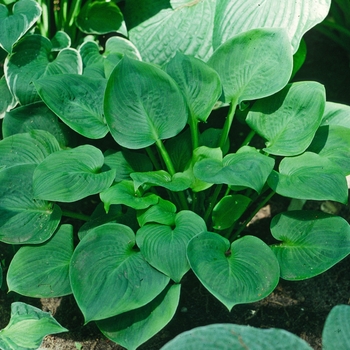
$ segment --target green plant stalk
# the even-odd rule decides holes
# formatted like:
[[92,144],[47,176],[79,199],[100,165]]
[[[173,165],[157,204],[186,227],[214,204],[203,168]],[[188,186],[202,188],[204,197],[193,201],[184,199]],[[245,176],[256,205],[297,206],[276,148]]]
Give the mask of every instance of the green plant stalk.
[[248,224],[261,208],[265,206],[265,205],[273,196],[276,192],[272,190],[271,190],[270,194],[268,194],[262,202],[260,202],[256,209],[252,212],[250,216],[246,219],[239,229],[234,232],[229,238],[230,242],[233,242],[240,234],[246,227]]
[[220,139],[219,143],[219,147],[222,149],[223,149],[227,141],[230,130],[233,120],[235,112],[238,102],[238,97],[234,97],[231,102],[229,110],[223,129]]
[[189,122],[191,134],[192,144],[192,150],[195,150],[199,145],[199,141],[198,124],[198,120],[194,117],[192,113],[190,113]]
[[62,210],[62,215],[67,217],[84,221],[89,221],[90,219],[90,217],[86,215],[70,211],[66,210]]
[[217,203],[217,199],[221,191],[223,185],[221,184],[219,185],[217,185],[212,196],[210,198],[208,206],[203,218],[205,222],[208,222],[208,220],[216,203]]
[[150,146],[146,148],[146,152],[151,161],[153,165],[156,170],[161,170],[161,167]]
[[40,31],[41,35],[48,37],[49,35],[49,22],[50,24],[49,17],[49,8],[46,2],[40,1],[39,2],[40,7],[41,5],[42,10],[42,14],[40,22]]
[[256,133],[254,130],[251,130],[243,142],[241,146],[242,148],[242,146],[246,146],[250,144],[251,140],[252,140]]
[[[173,176],[176,172],[170,157],[162,141],[163,140],[158,139],[156,142],[156,145],[158,149],[168,171],[171,176]],[[188,210],[188,204],[186,200],[185,194],[182,192],[178,192],[179,202],[180,200],[181,206],[182,208]]]

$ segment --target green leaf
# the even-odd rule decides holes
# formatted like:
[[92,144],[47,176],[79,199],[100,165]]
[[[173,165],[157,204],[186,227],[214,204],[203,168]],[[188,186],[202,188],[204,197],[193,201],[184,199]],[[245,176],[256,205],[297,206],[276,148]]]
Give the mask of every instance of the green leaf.
[[339,172],[338,166],[326,158],[314,153],[306,152],[304,154],[294,157],[284,158],[279,165],[279,172],[273,171],[268,179],[268,184],[274,191],[283,196],[300,199],[319,200],[332,200],[343,203],[347,203],[348,193],[348,189],[345,176]]
[[107,80],[103,79],[92,78],[80,75],[65,74],[47,77],[37,80],[34,84],[40,97],[51,110],[59,116],[62,121],[75,131],[84,136],[91,139],[96,139],[103,138],[108,132],[108,128],[103,113],[103,98]]
[[81,7],[79,14],[76,19],[76,25],[82,32],[90,34],[104,34],[112,32],[118,32],[123,22],[123,16],[120,10],[116,4],[111,1],[99,0],[95,1],[89,0]]
[[305,33],[314,26],[322,21],[327,15],[329,11],[331,0],[314,0],[316,1],[303,0],[291,3],[287,3],[279,0],[267,0],[262,2],[258,0],[247,0],[243,2],[239,1],[221,0],[217,3],[215,18],[215,23],[213,41],[214,49],[236,34],[256,28],[283,28],[287,30],[289,39],[294,53],[298,49],[300,41]]
[[[215,9],[215,2],[210,0],[193,1],[170,8],[165,8],[156,14],[130,30],[130,39],[138,48],[144,60],[150,62],[161,65],[165,64],[178,50],[188,55],[192,55],[204,60],[208,59],[212,51],[212,37]],[[148,4],[148,7],[152,8],[156,5]],[[149,8],[144,11],[150,11]]]
[[236,36],[222,44],[214,53],[207,63],[218,72],[223,86],[225,102],[235,101],[235,103],[240,103],[245,100],[251,100],[265,97],[274,94],[283,88],[288,82],[291,76],[293,63],[289,40],[286,32],[281,29],[254,29]]
[[204,345],[206,350],[236,350],[247,349],[251,350],[272,349],[277,349],[276,345],[284,349],[312,350],[312,348],[302,339],[293,334],[281,329],[263,329],[246,326],[231,324],[215,324],[211,325],[198,327],[186,332],[182,333],[163,346],[160,350],[179,350],[183,349],[190,350],[202,349]]
[[10,167],[27,164],[38,164],[51,154],[60,150],[60,146],[54,136],[45,131],[39,130],[33,130],[29,133],[17,134],[7,137],[0,141],[0,162],[1,166]]
[[69,265],[73,250],[73,227],[70,225],[62,225],[56,233],[49,240],[42,244],[33,246],[22,246],[13,258],[10,264],[7,275],[7,282],[9,291],[14,291],[19,294],[36,298],[46,298],[57,297],[71,294],[71,290],[69,278]]
[[34,199],[32,183],[34,169],[36,168],[37,164],[24,164],[0,170],[0,210],[1,214],[0,219],[0,241],[11,244],[36,244],[43,243],[51,237],[59,224],[61,217],[61,210],[57,205],[44,201]]
[[51,75],[62,74],[81,74],[82,70],[82,65],[81,58],[77,50],[71,48],[60,51],[55,59],[52,59],[51,53],[52,45],[48,39],[39,35],[28,35],[21,39],[14,48],[12,53],[6,60],[4,66],[5,75],[10,89],[15,98],[23,105],[31,103],[40,100],[33,83],[40,78]]
[[276,155],[289,156],[298,155],[305,151],[311,142],[321,121],[325,106],[325,91],[324,86],[316,82],[297,82],[289,85],[277,94],[258,101],[254,104],[248,114],[246,121],[250,127],[267,140],[264,151]]
[[3,121],[2,128],[4,138],[19,133],[27,133],[37,129],[46,131],[55,136],[61,147],[67,146],[72,140],[72,132],[65,124],[61,123],[55,114],[42,102],[37,102],[24,106],[18,107],[6,113],[6,117]]
[[174,315],[179,302],[181,284],[176,284],[171,286],[169,284],[154,300],[142,307],[105,320],[97,321],[97,325],[101,331],[107,338],[124,347],[130,350],[135,349],[156,334],[171,320]]
[[101,78],[105,78],[104,69],[104,59],[100,52],[100,48],[98,44],[94,41],[85,41],[79,48],[79,52],[82,59],[83,67],[83,75],[88,76],[93,78],[95,77],[99,79]]
[[348,128],[350,128],[350,106],[342,104],[327,101],[325,107],[325,109],[321,124],[322,126],[325,125],[335,125],[342,126]]
[[176,82],[185,96],[190,110],[191,117],[196,120],[205,122],[209,116],[215,104],[223,92],[219,76],[216,71],[211,68],[202,61],[193,57],[177,52],[175,56],[168,62],[164,69]]
[[124,180],[116,184],[105,190],[100,193],[100,197],[104,205],[106,211],[107,213],[111,204],[123,204],[130,207],[138,210],[147,208],[150,206],[158,203],[159,197],[154,194],[147,194],[147,193],[143,196],[138,192],[134,190],[134,185],[132,181]]
[[50,155],[35,169],[33,180],[34,194],[35,198],[64,202],[70,202],[78,200],[93,194],[96,194],[108,188],[112,183],[115,177],[115,172],[112,170],[104,172],[100,172],[104,159],[102,152],[98,149],[90,145],[84,145],[76,148],[59,151]]
[[32,0],[22,0],[14,3],[12,10],[12,15],[8,10],[6,6],[0,3],[0,46],[8,52],[11,53],[13,45],[27,32],[40,17],[42,12],[40,6],[36,1]]
[[140,226],[141,227],[148,223],[156,223],[171,226],[175,225],[176,210],[176,206],[172,202],[159,198],[159,202],[144,210],[139,210],[137,213],[137,219]]
[[0,331],[0,348],[6,350],[34,350],[39,348],[43,340],[46,335],[67,332],[68,330],[60,325],[50,314],[30,305],[20,302],[15,302],[11,304],[11,318],[9,323],[5,328]]
[[183,96],[175,82],[163,71],[155,66],[150,64],[134,60],[125,56],[113,71],[108,81],[105,97],[104,105],[104,109],[106,120],[113,138],[121,145],[126,148],[135,149],[143,148],[151,145],[161,139],[165,139],[170,138],[176,135],[185,127],[188,116],[186,103]]
[[245,211],[251,202],[251,198],[238,194],[236,195],[228,195],[222,198],[215,206],[212,213],[213,227],[218,230],[223,230],[228,228],[232,226],[241,216]]
[[5,112],[10,110],[16,106],[16,102],[9,89],[6,81],[5,76],[2,76],[0,80],[0,96],[2,96],[0,102],[0,119],[4,118]]
[[52,51],[60,51],[71,46],[71,39],[68,34],[62,31],[57,31],[54,36],[51,40],[52,46]]
[[134,250],[135,240],[135,235],[129,227],[118,224],[105,224],[90,231],[77,246],[72,256],[70,268],[70,279],[73,292],[79,307],[84,315],[86,323],[92,320],[98,320],[110,317],[144,306],[161,293],[169,282],[169,278],[152,268],[144,259],[141,253]]
[[274,217],[271,223],[271,231],[273,236],[278,240],[283,242],[270,246],[279,261],[281,272],[281,277],[288,280],[301,280],[313,277],[327,270],[344,258],[350,253],[350,229],[349,225],[343,218],[330,215],[322,212],[308,211],[290,211],[278,215]]
[[160,186],[175,192],[186,190],[190,187],[192,181],[191,177],[187,176],[186,173],[176,173],[172,176],[167,172],[163,170],[159,170],[157,171],[147,172],[143,172],[131,173],[130,176],[134,182],[135,190],[136,190],[142,185],[146,184],[150,186]]
[[327,317],[324,328],[322,334],[322,344],[324,350],[341,349],[346,349],[350,347],[350,340],[349,336],[350,332],[350,305],[336,305],[331,311]]
[[280,274],[278,262],[274,254],[268,246],[261,240],[253,236],[245,236],[235,241],[231,245],[227,239],[217,234],[209,232],[204,232],[194,237],[189,243],[187,249],[187,254],[190,265],[193,271],[205,287],[230,310],[234,305],[253,302],[263,299],[267,296],[274,290],[278,283]]
[[349,155],[350,151],[350,129],[342,126],[334,125],[325,125],[320,127],[317,131],[308,151],[316,153],[323,157],[330,160],[334,163],[338,165],[339,171],[345,175],[350,174],[350,159]]
[[264,185],[274,166],[274,160],[260,153],[254,148],[247,146],[243,146],[234,154],[227,154],[222,161],[210,159],[204,159],[196,163],[194,167],[194,175],[199,179],[208,183],[223,184],[234,186],[242,186],[251,188],[260,193]]
[[190,268],[186,255],[186,248],[188,243],[193,237],[207,229],[203,219],[193,212],[189,211],[182,211],[176,214],[174,227],[156,224],[149,224],[145,225],[138,230],[136,236],[136,242],[146,260],[155,268],[171,278],[178,284],[183,276]]
[[300,44],[297,50],[294,54],[293,57],[293,71],[291,76],[291,80],[295,75],[300,69],[303,65],[305,61],[307,54],[307,46],[305,40],[302,38],[300,42]]

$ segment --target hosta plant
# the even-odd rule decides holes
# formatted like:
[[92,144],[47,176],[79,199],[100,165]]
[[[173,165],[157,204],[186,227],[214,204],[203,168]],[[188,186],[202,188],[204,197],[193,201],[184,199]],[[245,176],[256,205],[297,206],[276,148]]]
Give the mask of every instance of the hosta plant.
[[[236,305],[260,300],[272,293],[280,278],[295,280],[310,278],[325,271],[350,253],[350,227],[344,219],[323,212],[298,210],[280,213],[271,220],[271,233],[275,242],[251,235],[247,226],[255,214],[276,194],[292,199],[348,202],[347,176],[350,172],[350,107],[326,101],[324,86],[316,82],[293,82],[292,77],[303,62],[304,46],[300,44],[303,34],[326,16],[330,3],[325,0],[300,1],[289,7],[276,0],[262,2],[255,0],[142,2],[131,0],[123,2],[121,22],[126,34],[113,35],[104,43],[97,31],[72,47],[70,39],[57,46],[57,35],[45,37],[34,24],[42,10],[34,0],[20,0],[13,5],[1,5],[2,27],[0,42],[5,54],[1,83],[3,119],[0,146],[0,240],[16,247],[16,253],[8,267],[6,279],[8,289],[22,295],[41,298],[73,294],[86,322],[95,322],[105,336],[129,349],[135,349],[163,328],[172,318],[178,305],[183,276],[191,269],[207,290],[230,310]],[[92,34],[79,20],[91,18],[102,1],[84,3],[89,15],[71,17],[81,33]],[[21,28],[16,35],[9,30],[14,27]]]

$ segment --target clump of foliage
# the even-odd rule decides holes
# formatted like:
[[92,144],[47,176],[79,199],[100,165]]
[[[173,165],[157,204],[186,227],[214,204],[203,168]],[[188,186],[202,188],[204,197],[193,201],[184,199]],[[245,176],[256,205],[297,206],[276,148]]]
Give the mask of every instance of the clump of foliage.
[[350,253],[350,227],[344,219],[321,212],[297,210],[280,213],[272,219],[271,230],[275,243],[269,244],[261,237],[252,236],[246,226],[275,193],[290,198],[348,202],[347,176],[350,172],[350,107],[326,101],[324,86],[315,82],[290,82],[305,57],[302,50],[298,50],[303,34],[326,17],[331,1],[301,1],[287,8],[281,1],[246,1],[180,0],[152,2],[126,1],[120,8],[112,1],[66,2],[50,12],[45,1],[22,0],[0,8],[1,22],[0,43],[4,51],[4,73],[0,82],[3,138],[0,142],[0,240],[19,248],[9,265],[6,279],[9,290],[30,297],[52,297],[73,294],[86,322],[95,321],[105,336],[129,349],[135,349],[163,328],[173,317],[179,302],[182,278],[191,269],[205,287],[230,310],[237,304],[253,302],[265,298],[274,290],[280,278],[295,280],[310,278],[325,271]]

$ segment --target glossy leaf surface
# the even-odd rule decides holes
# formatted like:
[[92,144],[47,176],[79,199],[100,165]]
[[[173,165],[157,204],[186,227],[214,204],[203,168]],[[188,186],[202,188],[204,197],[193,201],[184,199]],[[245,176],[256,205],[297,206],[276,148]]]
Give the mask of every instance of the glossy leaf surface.
[[143,148],[149,146],[162,139],[166,139],[177,135],[186,125],[188,114],[186,103],[183,96],[175,82],[164,72],[156,66],[124,57],[114,70],[108,81],[104,103],[104,109],[106,120],[113,138],[121,145],[126,148],[135,149]]
[[207,230],[206,225],[203,219],[192,211],[182,211],[175,215],[175,223],[174,227],[157,224],[149,224],[145,225],[138,230],[136,236],[136,242],[146,260],[154,267],[168,276],[178,283],[186,272],[190,269],[186,255],[186,248],[189,241],[196,235]]
[[40,245],[21,247],[12,260],[9,267],[7,275],[7,282],[9,290],[27,296],[37,298],[49,298],[62,296],[71,294],[71,290],[69,278],[69,265],[73,250],[73,227],[70,225],[62,225],[51,239]]
[[264,298],[270,294],[278,284],[279,276],[279,267],[277,259],[269,247],[261,240],[253,236],[245,236],[235,241],[231,245],[227,239],[215,233],[205,232],[196,236],[188,243],[187,254],[190,265],[193,271],[205,287],[230,310],[234,305],[258,301]]
[[271,246],[271,248],[276,255],[281,268],[281,277],[288,280],[301,280],[315,276],[327,270],[345,257],[350,253],[350,229],[349,225],[343,218],[330,215],[322,212],[306,211],[293,211],[280,214],[274,217],[271,223],[271,231],[273,236],[278,240],[283,242]]
[[105,224],[90,231],[78,245],[73,254],[70,267],[70,279],[73,292],[79,306],[84,315],[85,322],[108,318],[144,306],[160,294],[169,282],[169,278],[151,267],[144,259],[141,253],[134,250],[135,240],[135,235],[129,227],[118,224]]
[[119,315],[105,320],[97,321],[97,325],[104,335],[109,339],[117,343],[130,350],[135,349],[161,330],[172,318],[174,315],[179,302],[180,292],[180,284],[176,284],[171,286],[169,284],[154,300],[142,307]]
[[298,155],[305,151],[310,144],[321,122],[325,106],[325,91],[324,86],[316,82],[297,82],[289,85],[279,93],[256,102],[248,114],[246,121],[250,127],[267,140],[264,151],[276,155],[289,156]]

